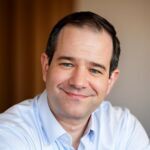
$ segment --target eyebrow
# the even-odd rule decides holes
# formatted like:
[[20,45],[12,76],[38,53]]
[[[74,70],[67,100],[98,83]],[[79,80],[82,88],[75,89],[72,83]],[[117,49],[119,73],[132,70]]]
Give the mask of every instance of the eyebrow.
[[95,67],[101,68],[102,69],[106,71],[106,67],[103,65],[98,63],[92,62],[90,63]]
[[[104,65],[94,62],[90,62],[90,63],[92,66],[100,68],[106,71],[106,67]],[[66,60],[72,61],[76,60],[72,57],[66,56],[62,56],[58,57],[58,60]]]
[[66,60],[73,61],[75,59],[72,57],[65,56],[62,56],[58,57],[58,60]]

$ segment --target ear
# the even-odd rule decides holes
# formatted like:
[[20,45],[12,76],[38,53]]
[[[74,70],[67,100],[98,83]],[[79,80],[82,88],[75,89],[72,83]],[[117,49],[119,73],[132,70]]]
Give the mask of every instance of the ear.
[[119,69],[115,69],[112,73],[109,79],[108,83],[107,96],[109,94],[114,84],[118,78],[119,76],[119,72],[120,74]]
[[47,55],[44,51],[41,55],[41,59],[42,73],[44,82],[46,82],[46,78],[49,66],[48,61],[49,63],[49,60]]

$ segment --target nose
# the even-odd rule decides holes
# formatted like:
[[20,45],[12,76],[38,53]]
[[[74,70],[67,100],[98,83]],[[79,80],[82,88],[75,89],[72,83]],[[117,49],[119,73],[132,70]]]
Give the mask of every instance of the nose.
[[82,67],[77,67],[79,68],[75,68],[73,71],[69,80],[69,85],[79,90],[81,89],[85,89],[86,88],[88,83],[87,80],[87,74],[88,76],[86,69]]

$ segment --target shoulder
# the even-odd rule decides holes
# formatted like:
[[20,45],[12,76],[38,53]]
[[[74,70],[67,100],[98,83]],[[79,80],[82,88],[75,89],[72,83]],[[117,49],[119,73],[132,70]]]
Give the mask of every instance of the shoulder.
[[33,119],[34,112],[34,108],[35,102],[33,99],[28,99],[30,100],[26,100],[9,108],[9,109],[4,112],[0,114],[0,126],[3,125],[8,126],[6,125],[10,126],[14,126],[19,123],[20,124],[22,124],[28,121],[29,120]]
[[[115,145],[118,145],[126,147],[133,149],[136,149],[137,147],[144,148],[149,145],[149,141],[145,131],[144,129],[138,120],[127,108],[115,107],[109,102],[108,101],[104,101],[96,111],[95,114],[98,123],[100,124],[102,132],[107,135],[109,136],[109,141],[111,136],[112,139],[111,140],[117,144]],[[140,141],[138,140],[141,139]]]
[[112,104],[108,101],[103,101],[99,107],[95,112],[96,116],[99,115],[97,116],[101,115],[101,117],[106,117],[104,118],[110,121],[113,120],[114,122],[114,123],[119,121],[122,120],[130,119],[127,117],[132,117],[132,115],[128,109],[126,108],[117,107],[115,106],[116,107],[112,106]]
[[109,131],[114,135],[118,129],[120,132],[122,128],[123,129],[130,127],[128,126],[134,126],[134,124],[135,124],[137,120],[136,119],[130,112],[127,108],[116,107],[112,106],[112,104],[108,101],[103,101],[99,107],[95,112],[95,115],[97,119],[97,121],[101,126],[101,127],[105,128],[102,130],[106,131],[104,129],[108,130]]
[[28,143],[32,143],[34,137],[35,138],[36,138],[35,133],[37,132],[34,132],[36,127],[36,105],[36,100],[32,99],[30,99],[13,106],[0,115],[0,149],[6,149],[6,147],[11,147],[12,150],[14,145],[15,146],[14,148],[15,150],[20,149],[20,145],[21,146],[23,146],[21,149],[26,148],[24,147],[31,145]]

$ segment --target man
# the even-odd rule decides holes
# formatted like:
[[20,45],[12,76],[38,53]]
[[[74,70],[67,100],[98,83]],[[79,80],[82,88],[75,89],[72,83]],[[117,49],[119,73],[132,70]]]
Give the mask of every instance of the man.
[[43,79],[46,85],[46,89],[44,92],[33,99],[27,100],[9,109],[0,116],[0,149],[7,150],[74,150],[107,150],[148,150],[150,144],[147,136],[143,128],[139,122],[127,109],[123,110],[119,108],[112,107],[111,102],[103,101],[108,94],[119,75],[118,64],[120,52],[120,45],[114,27],[105,19],[91,12],[77,12],[67,16],[57,23],[50,34],[46,51],[41,56]]

